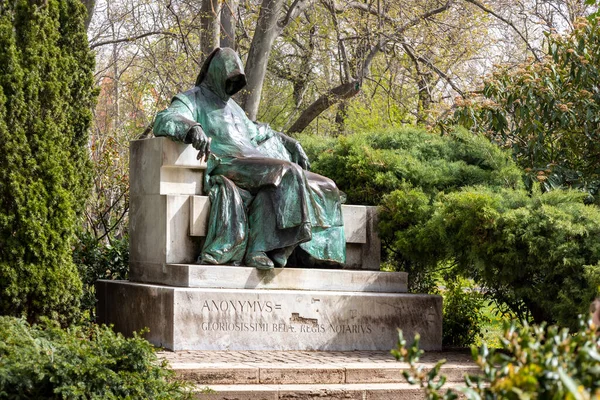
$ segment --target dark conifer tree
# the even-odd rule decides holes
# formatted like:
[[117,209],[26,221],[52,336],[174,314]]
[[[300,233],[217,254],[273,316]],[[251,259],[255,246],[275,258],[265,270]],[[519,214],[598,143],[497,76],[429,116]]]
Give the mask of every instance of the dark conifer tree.
[[73,235],[90,186],[90,165],[87,147],[87,135],[96,94],[93,83],[94,55],[89,49],[84,24],[86,9],[79,0],[0,0],[0,314],[24,316],[33,321],[44,315],[65,322],[76,315],[82,284],[72,259]]

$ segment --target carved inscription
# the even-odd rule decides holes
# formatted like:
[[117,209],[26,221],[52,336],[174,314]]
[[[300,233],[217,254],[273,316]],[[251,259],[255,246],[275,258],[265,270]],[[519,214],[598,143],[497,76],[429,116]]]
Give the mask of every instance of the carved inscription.
[[265,323],[238,323],[216,322],[203,322],[201,325],[201,329],[204,331],[220,331],[243,332],[268,332],[269,324]]
[[[237,322],[213,321],[211,316],[209,321],[201,321],[201,330],[206,331],[235,332],[266,332],[289,333],[324,334],[369,334],[373,332],[371,324],[349,323],[337,323],[333,322],[319,323],[319,319],[303,317],[298,312],[292,312],[287,322],[267,322],[261,318],[261,322]],[[274,312],[281,313],[282,305],[271,301],[249,300],[204,300],[200,311],[218,318],[222,313],[235,315],[236,319],[243,319],[245,315],[252,313],[262,315],[270,319]],[[351,320],[358,317],[356,310],[350,310]],[[312,303],[318,302],[320,299],[312,299]]]
[[214,311],[221,312],[225,312],[229,311],[236,312],[254,312],[263,313],[261,312],[271,313],[274,309],[281,310],[281,304],[275,304],[270,301],[261,301],[253,300],[255,301],[228,300],[230,301],[222,300],[218,301],[212,300],[205,300],[202,306],[202,311],[206,310],[210,312]]

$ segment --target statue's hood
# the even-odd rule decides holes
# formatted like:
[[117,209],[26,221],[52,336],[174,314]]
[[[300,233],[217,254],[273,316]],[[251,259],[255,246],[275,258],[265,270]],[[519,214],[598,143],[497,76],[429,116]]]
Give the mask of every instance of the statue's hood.
[[246,84],[246,79],[241,60],[234,50],[230,48],[216,48],[207,58],[196,81],[196,87],[201,84],[205,85],[212,91],[222,100],[226,102],[233,95],[241,90]]

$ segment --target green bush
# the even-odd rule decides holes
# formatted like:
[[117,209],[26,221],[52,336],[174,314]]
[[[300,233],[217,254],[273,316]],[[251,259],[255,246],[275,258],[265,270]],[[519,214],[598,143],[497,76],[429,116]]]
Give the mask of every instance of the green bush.
[[348,203],[353,204],[378,205],[384,195],[406,186],[418,188],[431,197],[441,191],[453,191],[465,186],[481,184],[496,187],[522,187],[522,173],[511,160],[510,155],[485,139],[458,128],[445,136],[436,135],[417,128],[403,128],[395,130],[355,134],[351,136],[342,136],[335,140],[329,139],[320,140],[300,138],[307,151],[314,171],[334,180],[340,188],[348,194]]
[[499,303],[508,305],[512,312],[522,318],[531,318],[538,323],[545,321],[573,328],[577,327],[577,314],[586,312],[588,306],[596,296],[600,275],[597,266],[600,261],[600,209],[593,205],[584,205],[585,193],[558,190],[541,194],[510,190],[493,191],[486,188],[474,188],[464,191],[440,195],[437,200],[433,217],[421,226],[422,230],[419,237],[431,243],[423,247],[430,250],[436,242],[445,249],[437,251],[441,259],[450,259],[456,263],[458,272],[473,279],[487,291],[489,295]]
[[600,208],[587,204],[587,194],[579,191],[557,190],[542,194],[535,184],[528,192],[524,188],[521,171],[512,160],[510,154],[483,137],[457,129],[444,137],[415,129],[396,130],[338,138],[330,151],[322,142],[306,141],[308,152],[313,155],[313,170],[333,178],[348,195],[350,203],[379,205],[379,232],[385,251],[385,260],[396,268],[409,273],[410,291],[434,292],[442,270],[451,268],[452,272],[471,279],[485,290],[485,295],[501,305],[506,305],[512,314],[539,322],[545,321],[575,328],[577,314],[585,311],[597,292],[600,276]]
[[456,399],[460,396],[473,400],[486,399],[583,399],[598,398],[600,394],[600,340],[592,323],[580,319],[578,329],[573,333],[555,326],[546,328],[545,324],[538,326],[531,326],[525,323],[519,329],[513,321],[505,327],[502,343],[503,348],[498,351],[488,350],[484,344],[480,349],[472,347],[472,358],[482,371],[479,375],[465,375],[465,386],[452,388],[444,391],[445,377],[440,376],[440,369],[446,360],[440,360],[433,369],[428,371],[417,364],[423,351],[419,349],[419,337],[408,347],[400,331],[398,347],[392,352],[398,360],[410,363],[410,369],[403,373],[409,383],[419,385],[424,389],[427,399]]
[[43,325],[30,325],[24,320],[11,317],[0,317],[0,399],[181,399],[190,397],[187,387],[178,382],[172,381],[172,372],[166,369],[166,363],[158,361],[151,344],[138,336],[128,339],[106,327],[94,325],[61,329],[54,323],[47,322]]
[[0,314],[26,317],[32,321],[44,315],[66,322],[78,313],[78,304],[82,288],[71,254],[75,228],[87,195],[90,181],[87,136],[95,94],[93,86],[94,57],[88,46],[84,25],[85,9],[80,0],[51,0],[36,2],[24,0],[2,1],[0,6]]
[[79,232],[77,241],[74,246],[73,259],[78,269],[83,285],[83,294],[81,300],[81,306],[82,316],[86,319],[91,320],[95,320],[95,311],[96,299],[95,282],[100,279],[116,280],[119,279],[127,279],[129,270],[129,241],[127,236],[120,238],[112,238],[106,242],[97,240],[92,234],[85,232]]
[[506,189],[499,190],[482,187],[473,187],[450,193],[440,193],[433,204],[426,204],[417,189],[394,192],[383,199],[380,228],[393,238],[390,243],[396,258],[410,265],[419,265],[421,274],[430,274],[441,265],[454,265],[453,272],[472,279],[486,291],[486,295],[500,304],[504,304],[517,316],[538,322],[547,321],[574,328],[577,323],[576,314],[587,311],[587,305],[596,297],[600,274],[600,208],[584,204],[586,193],[560,190],[545,193]]
[[482,333],[484,318],[482,311],[484,304],[484,299],[482,294],[477,291],[470,285],[466,284],[460,279],[447,277],[445,280],[446,288],[443,293],[443,330],[442,343],[444,347],[463,347],[473,345],[479,338],[484,337]]
[[[395,269],[409,272],[409,287],[412,292],[431,293],[435,291],[437,276],[431,272],[430,266],[441,259],[438,255],[439,245],[414,237],[422,232],[418,227],[432,216],[434,200],[438,193],[456,191],[468,185],[486,185],[497,188],[521,188],[522,184],[521,172],[511,159],[510,155],[485,139],[458,128],[443,137],[414,127],[358,134],[334,139],[300,138],[312,162],[313,171],[332,178],[341,190],[348,193],[348,204],[380,205],[379,233],[383,243],[384,257]],[[410,256],[413,246],[426,244],[433,246],[430,252],[423,249],[418,253],[422,256],[432,254],[429,260]]]

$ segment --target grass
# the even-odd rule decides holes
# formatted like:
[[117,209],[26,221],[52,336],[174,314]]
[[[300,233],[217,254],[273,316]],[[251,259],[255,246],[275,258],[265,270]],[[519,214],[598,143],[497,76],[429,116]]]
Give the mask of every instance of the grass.
[[502,348],[501,341],[504,330],[504,323],[512,321],[515,317],[511,315],[501,313],[493,302],[489,302],[480,310],[484,318],[484,322],[482,327],[482,331],[483,336],[479,338],[475,344],[480,347],[484,342],[488,348]]

